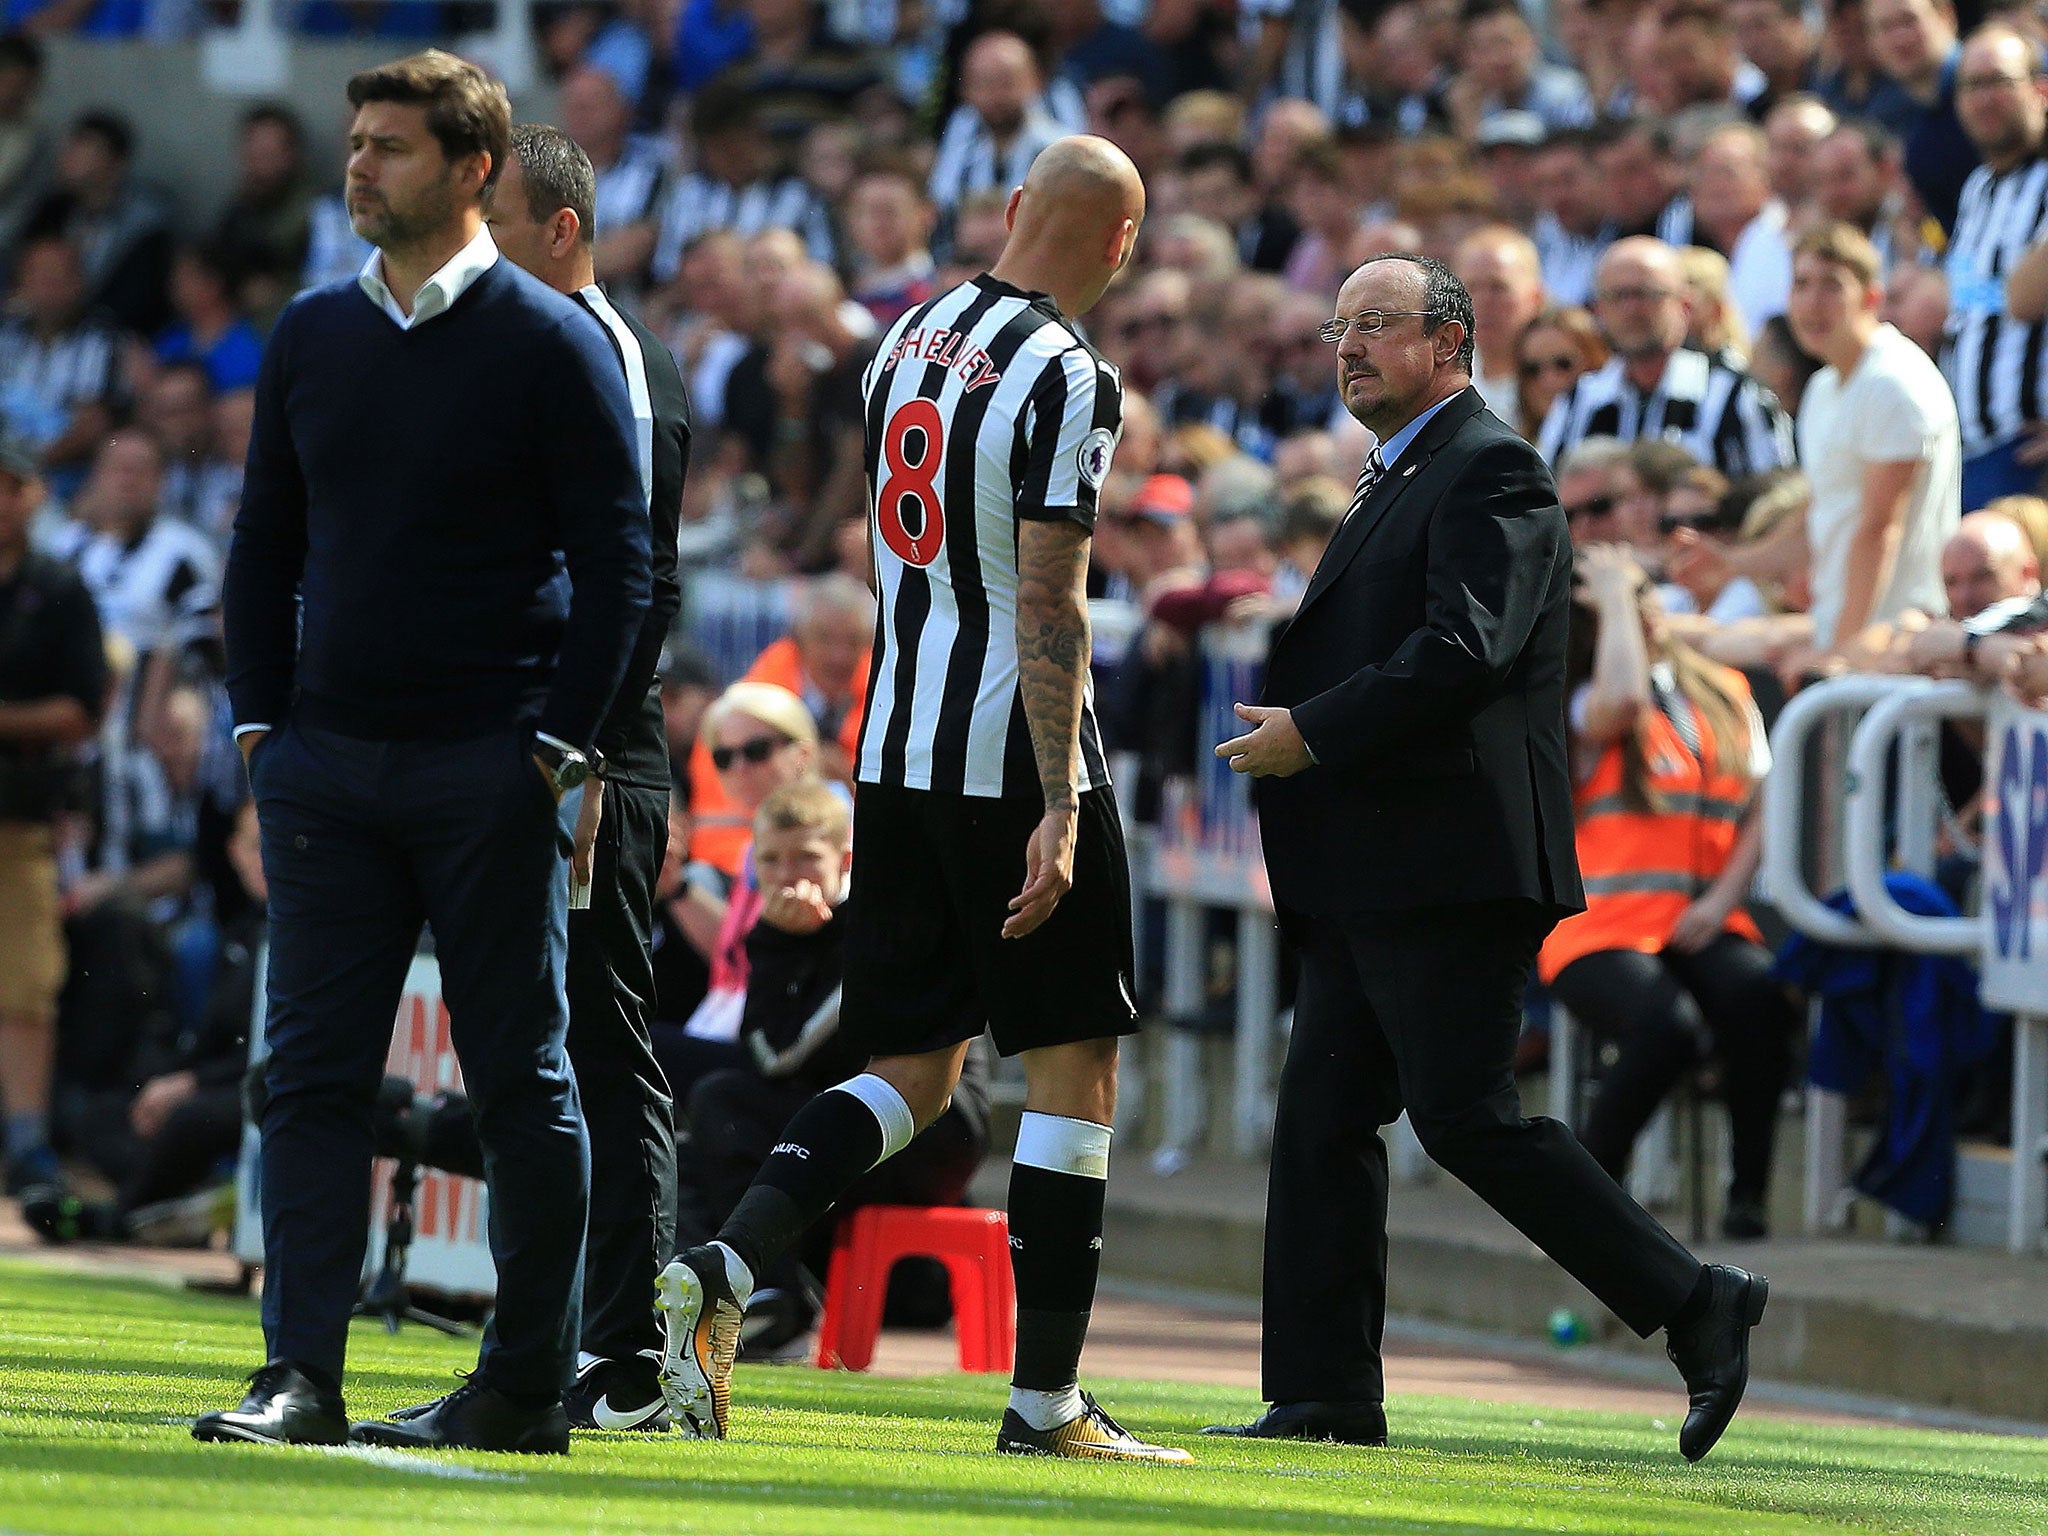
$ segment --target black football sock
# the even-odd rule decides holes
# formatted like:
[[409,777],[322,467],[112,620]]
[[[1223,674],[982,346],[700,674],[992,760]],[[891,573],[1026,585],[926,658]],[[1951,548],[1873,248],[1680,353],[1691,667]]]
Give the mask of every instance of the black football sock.
[[719,1232],[717,1241],[729,1247],[755,1277],[765,1272],[868,1171],[908,1143],[915,1129],[911,1111],[894,1087],[871,1073],[817,1095],[792,1118],[753,1182]]
[[1009,1221],[1018,1313],[1014,1387],[1025,1393],[1059,1394],[1075,1386],[1099,1272],[1110,1129],[1091,1122],[1029,1112],[1023,1118],[1010,1186]]

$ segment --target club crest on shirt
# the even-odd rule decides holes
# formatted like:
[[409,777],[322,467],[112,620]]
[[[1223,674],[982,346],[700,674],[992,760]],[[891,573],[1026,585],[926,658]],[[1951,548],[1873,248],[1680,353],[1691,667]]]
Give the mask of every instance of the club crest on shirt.
[[1099,427],[1090,431],[1082,440],[1077,451],[1077,466],[1080,479],[1091,489],[1099,488],[1109,469],[1116,437],[1110,429]]

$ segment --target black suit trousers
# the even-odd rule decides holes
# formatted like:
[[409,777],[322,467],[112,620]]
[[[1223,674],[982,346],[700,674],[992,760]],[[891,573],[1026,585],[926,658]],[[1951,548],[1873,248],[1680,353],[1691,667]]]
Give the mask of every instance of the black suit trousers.
[[1302,956],[1295,1020],[1280,1087],[1267,1216],[1264,1291],[1264,1395],[1269,1401],[1380,1400],[1385,1395],[1381,1351],[1386,1302],[1388,1159],[1379,1130],[1406,1109],[1423,1148],[1644,1337],[1668,1322],[1690,1295],[1700,1264],[1604,1172],[1559,1121],[1523,1117],[1512,1069],[1529,966],[1552,919],[1532,901],[1503,901],[1342,918],[1286,915]]
[[650,952],[654,887],[666,847],[669,791],[617,783],[607,785],[593,858],[590,906],[569,913],[566,981],[570,1015],[567,1045],[585,1112],[590,1144],[591,1180],[580,1350],[611,1359],[630,1359],[640,1350],[661,1347],[662,1336],[652,1304],[656,1276],[674,1252],[675,1190],[675,1133],[670,1088],[653,1051],[649,1029],[654,990]]

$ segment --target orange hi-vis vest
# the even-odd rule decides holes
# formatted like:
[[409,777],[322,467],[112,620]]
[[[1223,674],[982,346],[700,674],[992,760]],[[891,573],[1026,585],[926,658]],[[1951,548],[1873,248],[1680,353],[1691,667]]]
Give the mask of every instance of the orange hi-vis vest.
[[[751,838],[751,819],[726,793],[701,735],[691,752],[689,767],[691,795],[692,836],[689,853],[690,860],[705,862],[734,877]],[[775,684],[803,699],[805,679],[795,639],[786,636],[767,647],[749,667],[742,680]],[[853,701],[842,722],[836,739],[851,759],[857,759],[864,704],[867,694],[871,653],[864,653],[854,672],[850,687]]]
[[[1622,799],[1623,757],[1621,742],[1610,743],[1576,795],[1577,849],[1588,906],[1553,929],[1538,955],[1538,975],[1546,985],[1576,958],[1603,950],[1663,951],[1681,914],[1727,867],[1756,787],[1747,777],[1721,770],[1704,718],[1694,711],[1702,752],[1696,757],[1664,709],[1653,706],[1639,713],[1637,726],[1662,812],[1649,815],[1632,809]],[[1723,928],[1760,943],[1761,933],[1739,905]],[[1720,675],[1738,701],[1746,704],[1750,692],[1740,674],[1725,671]]]

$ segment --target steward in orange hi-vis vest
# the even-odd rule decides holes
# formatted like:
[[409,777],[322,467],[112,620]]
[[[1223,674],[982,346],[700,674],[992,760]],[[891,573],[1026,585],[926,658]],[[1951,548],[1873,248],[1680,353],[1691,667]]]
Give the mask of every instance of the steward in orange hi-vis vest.
[[[1607,744],[1591,774],[1576,790],[1577,849],[1586,895],[1586,910],[1562,921],[1548,937],[1538,956],[1538,976],[1547,985],[1572,961],[1597,951],[1623,949],[1655,954],[1665,949],[1681,913],[1713,883],[1730,861],[1756,786],[1735,744],[1717,744],[1706,717],[1676,692],[1666,695],[1670,707],[1690,711],[1699,748],[1695,753],[1663,707],[1643,708],[1634,725],[1650,773],[1647,786],[1653,810],[1631,807],[1624,792],[1624,743]],[[1716,667],[1714,675],[1756,729],[1748,684],[1740,673]],[[1739,905],[1726,918],[1724,929],[1761,944],[1761,933]]]

